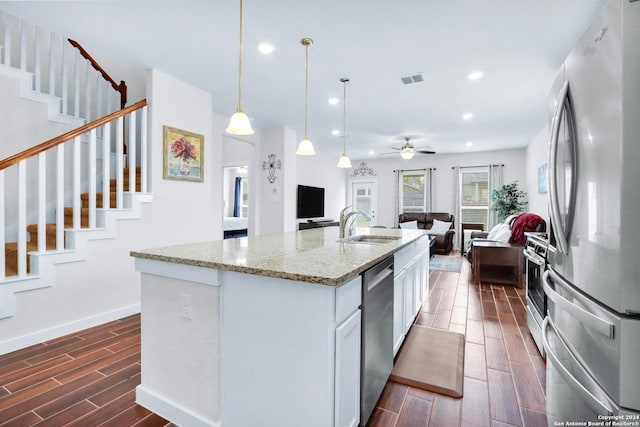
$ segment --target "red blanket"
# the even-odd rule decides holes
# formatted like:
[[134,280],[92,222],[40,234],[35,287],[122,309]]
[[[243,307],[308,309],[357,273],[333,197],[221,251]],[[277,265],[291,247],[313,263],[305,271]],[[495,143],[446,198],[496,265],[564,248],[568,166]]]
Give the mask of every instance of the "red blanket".
[[525,232],[531,232],[536,231],[539,225],[543,224],[541,231],[545,231],[546,227],[546,223],[541,217],[536,214],[530,213],[525,213],[518,216],[514,221],[512,226],[511,237],[509,241],[511,243],[524,244],[526,240]]

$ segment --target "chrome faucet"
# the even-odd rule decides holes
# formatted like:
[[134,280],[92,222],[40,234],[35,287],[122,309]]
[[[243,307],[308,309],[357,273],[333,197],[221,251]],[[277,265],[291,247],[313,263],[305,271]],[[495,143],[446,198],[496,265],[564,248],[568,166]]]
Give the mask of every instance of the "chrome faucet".
[[[369,217],[366,213],[359,211],[352,211],[348,213],[344,213],[352,206],[350,205],[343,209],[340,213],[339,232],[339,238],[345,238],[345,229],[349,230],[347,238],[351,236],[351,227],[347,228],[346,225],[349,219],[353,216],[357,217],[359,215],[366,219],[369,219]],[[356,221],[352,221],[352,225]]]

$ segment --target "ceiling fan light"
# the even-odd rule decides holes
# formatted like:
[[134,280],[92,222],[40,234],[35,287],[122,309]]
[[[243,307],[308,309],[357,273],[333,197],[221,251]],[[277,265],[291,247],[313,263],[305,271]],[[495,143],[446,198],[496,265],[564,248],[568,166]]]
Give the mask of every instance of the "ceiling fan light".
[[402,151],[400,155],[401,155],[402,158],[406,160],[410,160],[414,156],[414,152],[410,151]]
[[408,141],[401,147],[401,151],[400,154],[402,158],[406,160],[409,160],[414,157],[415,151],[414,147],[410,144],[409,145]]
[[312,142],[305,136],[301,142],[299,144],[298,148],[296,152],[297,155],[309,156],[316,155]]
[[238,108],[236,112],[232,116],[230,120],[229,124],[225,131],[230,134],[239,135],[250,135],[254,133],[254,131],[251,126],[250,121],[247,115],[243,112],[241,108]]
[[346,154],[347,153],[343,153],[338,162],[337,165],[338,168],[350,168],[353,166],[352,165],[349,158]]

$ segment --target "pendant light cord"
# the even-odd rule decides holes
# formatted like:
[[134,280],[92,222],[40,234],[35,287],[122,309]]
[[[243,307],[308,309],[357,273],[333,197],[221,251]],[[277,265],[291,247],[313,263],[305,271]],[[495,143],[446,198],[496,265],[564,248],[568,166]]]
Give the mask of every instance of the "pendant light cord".
[[307,132],[307,126],[308,104],[308,49],[309,43],[306,43],[305,46],[305,106],[304,129],[304,139],[308,139]]
[[348,79],[341,79],[343,83],[343,155],[346,155],[346,84],[348,81]]
[[241,103],[241,86],[242,64],[242,41],[243,25],[242,27],[243,19],[243,0],[240,0],[239,28],[239,57],[238,80],[238,110],[242,112]]

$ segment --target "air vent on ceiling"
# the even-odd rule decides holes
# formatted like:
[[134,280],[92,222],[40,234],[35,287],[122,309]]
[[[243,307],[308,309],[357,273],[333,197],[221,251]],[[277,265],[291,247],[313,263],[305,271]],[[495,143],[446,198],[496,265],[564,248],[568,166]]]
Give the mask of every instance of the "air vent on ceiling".
[[424,80],[422,73],[419,73],[415,74],[401,77],[401,79],[402,83],[406,85],[416,83],[423,82]]

